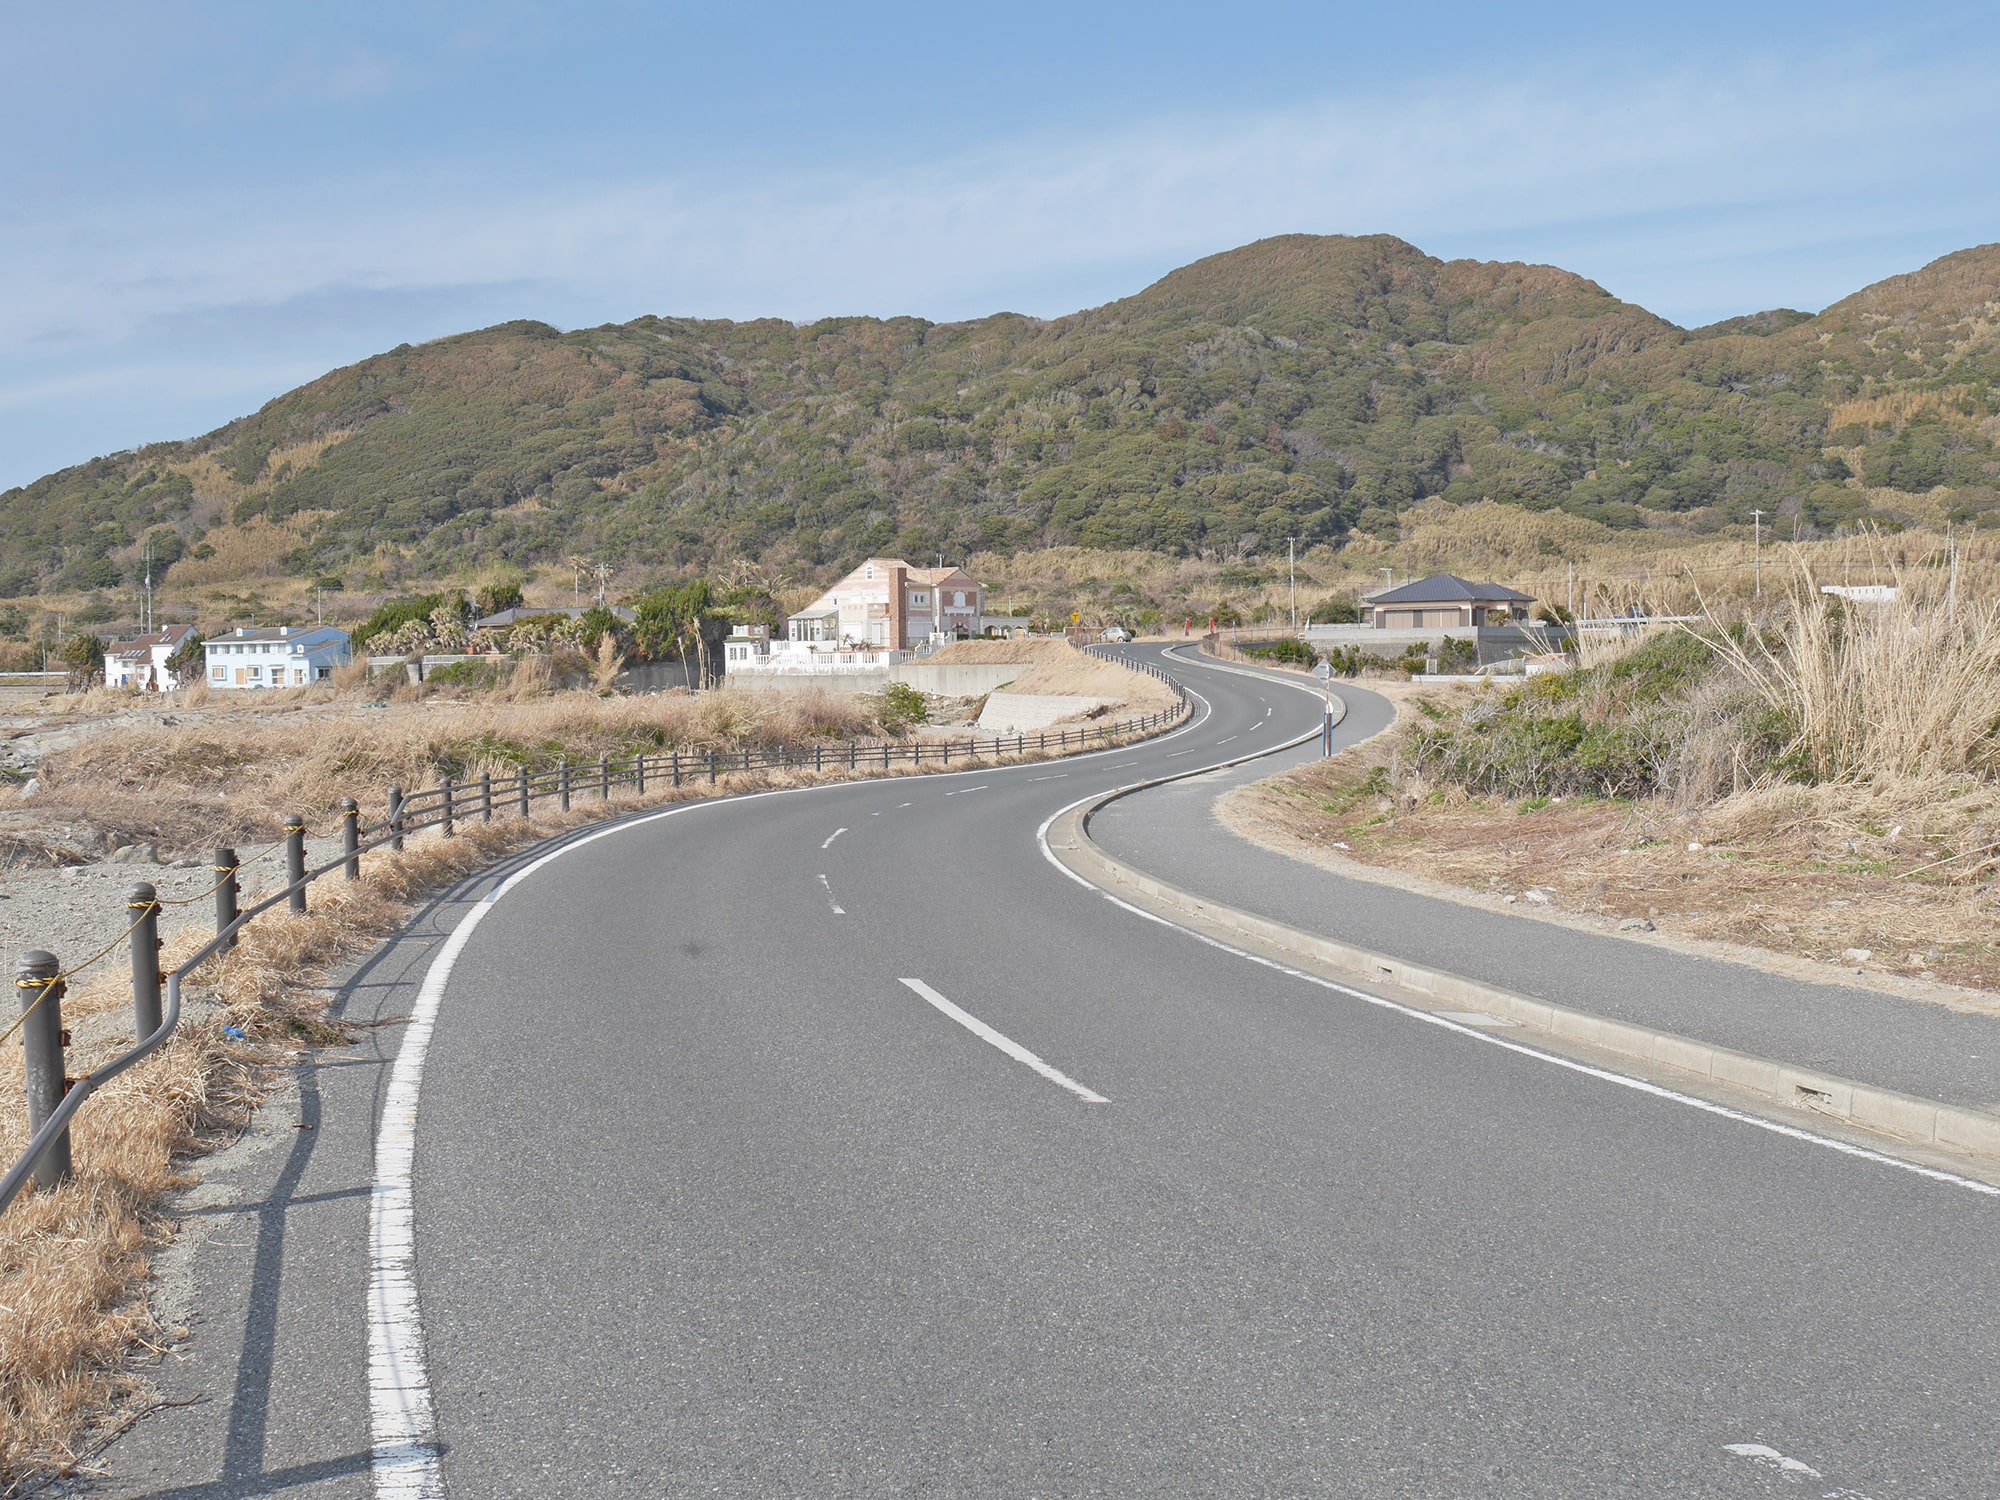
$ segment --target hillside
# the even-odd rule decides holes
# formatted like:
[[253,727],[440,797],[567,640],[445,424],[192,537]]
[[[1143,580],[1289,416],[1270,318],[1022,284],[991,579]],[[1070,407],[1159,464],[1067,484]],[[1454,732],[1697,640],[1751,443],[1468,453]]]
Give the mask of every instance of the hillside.
[[130,587],[145,543],[178,581],[227,578],[238,555],[305,577],[341,572],[350,587],[591,553],[633,573],[748,557],[811,574],[875,551],[924,556],[1072,545],[1232,557],[1361,534],[1395,536],[1402,513],[1428,497],[1563,511],[1615,528],[1650,526],[1700,535],[1747,522],[1753,506],[1806,533],[1857,519],[1980,520],[1999,513],[2000,246],[1964,251],[1862,291],[1813,317],[1783,309],[1688,332],[1554,267],[1436,260],[1398,239],[1292,236],[1263,241],[1183,267],[1130,298],[1050,322],[1005,314],[959,324],[843,317],[804,326],[652,317],[568,333],[527,321],[397,349],[328,375],[211,434],[97,460],[0,495],[0,596]]

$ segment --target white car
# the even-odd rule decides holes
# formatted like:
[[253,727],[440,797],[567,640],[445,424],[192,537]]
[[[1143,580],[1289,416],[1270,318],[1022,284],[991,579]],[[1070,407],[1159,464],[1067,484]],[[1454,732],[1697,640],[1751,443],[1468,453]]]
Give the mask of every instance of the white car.
[[1103,633],[1103,639],[1108,642],[1130,642],[1133,638],[1131,632],[1119,626],[1113,626],[1106,629]]

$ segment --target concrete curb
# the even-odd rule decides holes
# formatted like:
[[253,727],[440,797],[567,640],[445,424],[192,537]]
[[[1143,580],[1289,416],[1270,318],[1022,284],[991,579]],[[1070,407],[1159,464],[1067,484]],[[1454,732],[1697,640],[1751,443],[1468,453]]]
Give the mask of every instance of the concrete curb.
[[[1119,788],[1065,812],[1050,826],[1048,844],[1066,866],[1090,883],[1162,914],[1171,913],[1357,982],[1387,984],[1544,1035],[1711,1080],[1786,1106],[1811,1109],[1858,1127],[1906,1141],[1982,1156],[2000,1157],[2000,1116],[1907,1094],[1570,1008],[1327,938],[1200,897],[1138,871],[1105,852],[1089,835],[1089,819],[1105,806],[1132,793],[1219,769],[1208,766]],[[1258,756],[1244,756],[1223,765],[1240,764]],[[1217,663],[1203,663],[1224,670],[1244,671]]]

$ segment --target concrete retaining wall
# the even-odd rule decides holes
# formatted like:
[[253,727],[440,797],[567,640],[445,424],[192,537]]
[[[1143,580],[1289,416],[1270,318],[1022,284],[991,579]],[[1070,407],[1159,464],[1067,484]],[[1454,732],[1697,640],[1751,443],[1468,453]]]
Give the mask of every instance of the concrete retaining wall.
[[962,664],[940,664],[922,661],[900,663],[889,670],[891,678],[929,694],[950,697],[976,697],[993,692],[1026,672],[1032,664],[1025,662],[1009,662]]
[[876,670],[845,669],[837,673],[745,672],[729,673],[725,679],[727,685],[741,689],[787,692],[805,692],[817,689],[836,695],[853,695],[881,692],[891,679],[889,667]]
[[1108,707],[1112,700],[1084,696],[1017,694],[996,691],[988,695],[977,722],[977,728],[982,733],[1003,735],[1034,732],[1101,707]]

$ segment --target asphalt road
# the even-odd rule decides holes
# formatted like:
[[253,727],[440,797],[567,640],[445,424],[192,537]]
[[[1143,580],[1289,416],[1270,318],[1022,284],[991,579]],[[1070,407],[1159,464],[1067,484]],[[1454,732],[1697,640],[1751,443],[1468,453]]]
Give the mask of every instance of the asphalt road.
[[[452,1496],[1978,1496],[1998,1492],[2000,1201],[1557,1068],[1336,994],[1143,919],[1080,887],[1043,855],[1037,828],[1088,793],[1278,742],[1313,726],[1319,710],[1300,692],[1195,664],[1177,667],[1205,703],[1195,727],[1147,746],[1063,764],[864,784],[692,806],[594,840],[519,879],[464,945],[445,991],[422,1082],[415,1155],[416,1285],[444,1484]],[[354,1188],[390,1042],[315,1092],[325,1152],[286,1180],[317,1186],[268,1257],[267,1296],[214,1314],[209,1348],[276,1340],[287,1352],[252,1379],[254,1442],[175,1441],[201,1420],[161,1421],[127,1441],[149,1495],[365,1494],[367,1329],[348,1274],[304,1285],[286,1271],[357,1254]],[[406,1014],[425,965],[392,946],[350,1004],[360,1016]],[[1121,817],[1179,816],[1166,790],[1131,798]],[[443,904],[411,939],[432,948],[463,902]]]

